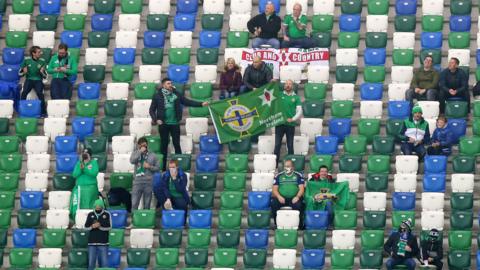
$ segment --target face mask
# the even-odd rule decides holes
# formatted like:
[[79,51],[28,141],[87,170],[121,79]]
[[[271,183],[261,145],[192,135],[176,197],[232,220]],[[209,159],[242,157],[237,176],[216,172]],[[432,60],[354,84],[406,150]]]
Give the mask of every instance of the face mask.
[[101,210],[95,210],[96,213],[99,214],[103,211]]
[[291,167],[286,167],[285,170],[288,174],[292,173],[292,171],[293,171]]

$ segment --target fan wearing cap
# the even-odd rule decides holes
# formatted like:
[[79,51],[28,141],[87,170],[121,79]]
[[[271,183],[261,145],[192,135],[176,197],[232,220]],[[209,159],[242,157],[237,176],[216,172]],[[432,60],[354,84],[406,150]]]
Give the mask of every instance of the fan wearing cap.
[[426,238],[421,241],[421,254],[423,265],[436,266],[436,269],[438,270],[443,268],[443,264],[442,260],[443,256],[443,242],[440,236],[440,232],[436,229],[431,229]]
[[428,122],[424,120],[422,114],[422,110],[420,106],[416,105],[412,110],[412,114],[411,118],[404,120],[404,126],[401,133],[399,133],[398,138],[402,143],[401,146],[401,150],[404,155],[412,155],[414,152],[419,158],[421,161],[426,153],[425,146],[430,143],[430,134]]
[[89,258],[88,269],[91,270],[95,269],[96,265],[97,259],[98,258],[99,267],[108,267],[108,259],[107,255],[109,243],[109,232],[112,227],[111,217],[109,212],[105,210],[104,200],[100,199],[96,199],[94,203],[94,207],[93,211],[88,214],[84,227],[89,231],[88,242],[88,252]]
[[386,261],[386,266],[388,270],[394,269],[397,265],[402,265],[406,266],[410,270],[415,269],[416,264],[415,259],[419,257],[419,249],[417,239],[415,235],[411,231],[412,221],[409,219],[403,221],[399,227],[398,231],[392,233],[384,245],[384,251],[391,257]]

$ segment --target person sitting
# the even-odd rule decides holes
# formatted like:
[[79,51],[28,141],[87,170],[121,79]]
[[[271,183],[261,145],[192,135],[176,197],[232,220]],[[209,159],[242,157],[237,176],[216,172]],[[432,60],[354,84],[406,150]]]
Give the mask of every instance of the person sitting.
[[190,200],[187,188],[187,175],[179,168],[176,160],[170,160],[168,163],[168,170],[160,177],[155,177],[154,184],[154,193],[157,199],[157,207],[169,210],[170,209],[182,210],[187,211]]
[[393,232],[388,238],[384,245],[384,250],[390,257],[386,263],[386,268],[389,270],[396,269],[395,267],[399,265],[403,265],[407,267],[407,269],[411,270],[415,269],[416,265],[415,258],[419,258],[419,251],[418,242],[416,236],[412,233],[411,228],[412,225],[411,220],[404,220],[399,227],[398,231]]
[[414,75],[411,84],[411,89],[407,90],[406,95],[406,100],[410,102],[412,108],[413,106],[413,100],[415,99],[419,100],[422,99],[430,101],[436,101],[436,96],[439,78],[438,72],[432,67],[433,63],[433,58],[430,56],[425,56],[423,63],[423,68],[420,68],[414,72]]
[[242,86],[242,75],[240,71],[240,67],[236,64],[234,58],[228,58],[225,65],[224,70],[221,74],[220,81],[220,88],[221,90],[220,99],[229,98],[233,97],[238,95],[240,91],[240,87]]
[[245,69],[243,80],[244,85],[241,88],[241,92],[244,93],[249,92],[258,88],[272,81],[273,79],[273,72],[259,56],[255,56],[251,65],[247,65],[249,66]]
[[422,262],[424,266],[435,266],[437,270],[441,270],[443,268],[443,264],[442,260],[443,256],[443,239],[440,238],[440,232],[436,229],[431,229],[429,233],[427,238],[421,241],[421,252]]
[[428,155],[446,155],[446,156],[450,155],[453,142],[453,134],[447,124],[447,119],[443,116],[439,116],[436,122],[437,126],[432,135],[431,140],[431,144],[427,151]]
[[297,3],[293,7],[293,12],[289,15],[285,15],[283,23],[283,37],[282,48],[302,48],[307,49],[315,47],[315,45],[312,39],[306,36],[306,31],[308,19],[306,15],[302,14],[302,8],[301,4]]
[[255,37],[252,42],[252,48],[261,48],[265,46],[269,46],[276,49],[280,49],[280,43],[278,39],[278,33],[281,28],[281,21],[280,17],[276,15],[274,5],[271,3],[267,3],[265,8],[265,12],[257,15],[252,18],[248,21],[247,25],[249,32],[255,35]]
[[321,165],[318,172],[314,174],[310,177],[309,181],[325,181],[329,183],[335,183],[336,181],[329,172],[328,167],[324,165]]
[[402,141],[401,150],[404,155],[412,155],[414,151],[420,159],[418,160],[422,160],[426,151],[424,146],[430,144],[430,135],[428,122],[423,119],[422,114],[422,110],[420,106],[415,106],[412,110],[412,118],[404,120],[404,126],[402,131],[399,136],[399,140]]
[[448,68],[443,70],[440,75],[439,86],[439,93],[440,113],[445,113],[445,103],[447,99],[453,98],[460,99],[467,102],[468,109],[470,105],[470,95],[468,87],[468,76],[462,69],[458,68],[460,63],[458,59],[453,56],[449,61]]

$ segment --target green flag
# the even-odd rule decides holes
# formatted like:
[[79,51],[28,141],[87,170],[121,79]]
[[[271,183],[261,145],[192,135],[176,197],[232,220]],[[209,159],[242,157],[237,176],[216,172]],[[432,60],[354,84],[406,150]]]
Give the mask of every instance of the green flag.
[[281,92],[278,83],[269,83],[254,91],[232,98],[212,103],[209,107],[210,112],[220,143],[226,143],[261,133],[268,129],[285,123],[287,119],[282,111],[280,98]]
[[306,210],[324,210],[326,205],[326,200],[320,200],[322,193],[325,197],[333,195],[337,198],[331,201],[335,203],[334,204],[335,210],[343,210],[347,204],[349,200],[349,183],[347,182],[330,183],[326,181],[309,181],[306,185],[305,198]]

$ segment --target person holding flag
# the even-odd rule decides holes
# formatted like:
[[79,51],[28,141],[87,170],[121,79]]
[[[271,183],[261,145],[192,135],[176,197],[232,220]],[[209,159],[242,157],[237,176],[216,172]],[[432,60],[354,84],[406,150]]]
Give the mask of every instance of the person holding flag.
[[36,46],[32,46],[30,49],[30,57],[26,57],[23,61],[20,66],[19,75],[26,77],[25,81],[23,85],[23,90],[21,96],[21,100],[25,100],[33,88],[38,98],[41,102],[41,112],[42,116],[46,116],[46,108],[44,92],[44,85],[43,80],[47,78],[46,67],[47,63],[42,57],[42,51],[40,47]]

